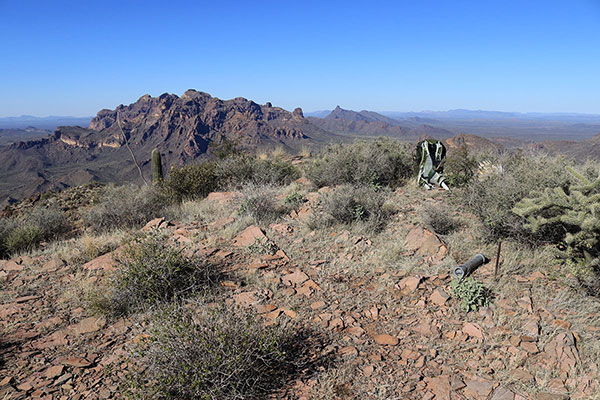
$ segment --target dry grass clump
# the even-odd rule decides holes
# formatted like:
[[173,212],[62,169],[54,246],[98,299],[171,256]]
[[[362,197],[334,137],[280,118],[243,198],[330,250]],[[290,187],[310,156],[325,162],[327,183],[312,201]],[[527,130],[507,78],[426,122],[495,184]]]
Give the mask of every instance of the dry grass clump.
[[282,325],[265,327],[254,315],[246,310],[226,307],[222,302],[200,304],[192,310],[179,306],[170,306],[155,313],[147,327],[148,338],[137,348],[135,359],[145,368],[134,375],[128,393],[134,398],[183,399],[234,399],[267,398],[270,393],[281,387],[294,376],[306,350],[303,340],[291,329]]
[[242,191],[243,200],[238,211],[238,215],[249,215],[258,225],[264,225],[272,222],[276,220],[286,213],[287,209],[281,202],[277,200],[278,192],[274,187],[253,185],[247,185]]
[[425,226],[432,230],[437,234],[442,235],[447,235],[455,231],[460,227],[460,223],[451,215],[449,209],[445,206],[440,205],[436,206],[428,204],[421,209],[421,219]]
[[59,209],[54,207],[45,208],[41,207],[36,207],[26,214],[22,216],[11,218],[0,218],[0,258],[2,258],[25,251],[30,251],[36,248],[41,242],[53,240],[57,239],[71,228],[67,220],[65,213]]
[[568,187],[571,178],[565,169],[568,163],[565,159],[533,154],[510,154],[497,161],[503,165],[503,173],[492,175],[480,181],[474,181],[458,194],[459,200],[482,221],[484,229],[483,236],[486,240],[493,241],[507,238],[534,244],[547,240],[546,232],[533,233],[524,226],[525,219],[512,212],[516,203],[534,191],[545,188]]
[[392,212],[384,205],[389,194],[387,190],[376,190],[368,186],[341,185],[331,191],[324,194],[316,211],[315,215],[309,224],[312,229],[316,229],[325,228],[337,225],[355,226],[359,230],[366,232],[378,232],[384,227],[387,220]]
[[409,145],[388,139],[378,139],[373,141],[358,141],[349,145],[332,145],[327,147],[317,155],[306,171],[307,177],[319,187],[345,184],[362,185],[370,185],[376,188],[387,186],[394,187],[412,175],[413,163],[412,157],[409,149]]
[[93,311],[113,317],[121,316],[141,311],[160,303],[179,300],[197,293],[202,290],[209,290],[217,278],[217,272],[214,266],[201,260],[185,257],[181,249],[176,248],[167,242],[167,238],[159,232],[151,232],[147,236],[139,238],[125,247],[124,253],[118,260],[120,265],[116,274],[110,278],[109,289],[90,293],[88,301],[90,307]]
[[150,220],[157,217],[162,216],[165,209],[170,203],[168,198],[159,188],[152,186],[146,186],[140,187],[133,185],[126,185],[122,186],[107,186],[104,190],[100,197],[99,202],[82,213],[83,222],[97,231],[104,232],[116,229],[136,228],[142,226]]

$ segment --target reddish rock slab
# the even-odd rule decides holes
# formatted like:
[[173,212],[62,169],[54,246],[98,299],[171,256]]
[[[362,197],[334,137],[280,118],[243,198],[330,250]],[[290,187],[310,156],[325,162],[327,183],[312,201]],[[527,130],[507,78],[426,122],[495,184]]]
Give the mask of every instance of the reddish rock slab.
[[259,227],[251,225],[239,234],[233,239],[233,243],[235,246],[246,247],[252,245],[257,239],[262,241],[267,240],[267,238]]
[[490,400],[514,400],[515,398],[515,393],[507,389],[502,386],[499,386],[499,387],[495,389],[493,394]]
[[544,347],[545,362],[550,366],[557,366],[562,372],[569,373],[580,361],[580,357],[576,347],[574,335],[570,332],[565,333],[563,332],[557,334],[553,340]]
[[432,303],[439,306],[444,306],[450,296],[443,290],[441,289],[436,289],[431,295],[429,300]]
[[435,395],[436,400],[451,400],[451,385],[449,376],[445,375],[441,375],[441,376],[429,378],[425,378],[426,387],[430,391]]
[[56,360],[59,362],[64,365],[69,366],[81,368],[86,368],[92,365],[92,362],[91,362],[85,358],[81,357],[70,357],[68,358],[63,358]]
[[305,273],[299,269],[296,269],[293,273],[286,275],[282,277],[282,281],[291,285],[297,285],[301,284],[306,281],[309,280],[309,276]]
[[240,196],[240,192],[210,192],[206,198],[206,201],[229,202]]
[[100,270],[111,271],[115,270],[118,264],[114,259],[113,252],[105,254],[94,259],[84,264],[82,268],[86,270]]
[[64,367],[63,365],[57,365],[47,368],[44,372],[44,376],[49,379],[51,379],[61,375],[63,371]]
[[549,393],[543,392],[545,393],[538,393],[536,397],[536,400],[568,400],[569,396],[565,394],[561,394]]
[[411,292],[414,292],[418,287],[421,281],[421,278],[413,276],[409,276],[404,278],[399,281],[397,285],[399,289],[403,290],[405,289]]
[[463,392],[468,398],[477,399],[487,399],[491,392],[492,392],[493,384],[489,381],[482,379],[472,379],[466,382],[466,386]]
[[483,339],[484,337],[483,331],[481,327],[477,324],[468,322],[464,324],[462,330],[464,333],[472,337],[478,338],[479,339]]
[[23,270],[25,266],[16,263],[16,262],[12,260],[7,260],[9,261],[0,261],[0,269],[1,269],[8,272],[11,271],[16,271],[18,272]]
[[396,346],[399,342],[398,338],[390,335],[388,334],[379,334],[374,337],[375,342],[378,344],[383,345],[387,345]]
[[70,333],[76,335],[96,332],[104,327],[107,321],[103,318],[90,317],[84,319],[78,323],[70,326],[67,328]]

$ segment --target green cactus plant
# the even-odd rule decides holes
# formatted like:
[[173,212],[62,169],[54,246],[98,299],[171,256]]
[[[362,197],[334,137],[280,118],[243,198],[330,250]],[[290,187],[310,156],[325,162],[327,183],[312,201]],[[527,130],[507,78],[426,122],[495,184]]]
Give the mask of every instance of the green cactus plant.
[[535,232],[544,229],[549,230],[558,235],[559,240],[554,241],[561,245],[560,254],[572,268],[575,275],[592,272],[600,275],[600,177],[592,181],[571,168],[566,168],[578,183],[572,185],[566,189],[562,187],[548,188],[518,202],[512,211],[528,220],[525,226]]
[[163,174],[161,158],[160,152],[156,148],[151,152],[152,175],[152,180],[155,185],[163,181]]

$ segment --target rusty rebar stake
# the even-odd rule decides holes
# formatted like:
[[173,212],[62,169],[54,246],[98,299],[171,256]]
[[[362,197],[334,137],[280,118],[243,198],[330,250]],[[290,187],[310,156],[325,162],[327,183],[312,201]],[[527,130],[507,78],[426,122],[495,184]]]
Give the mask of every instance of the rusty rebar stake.
[[494,276],[496,280],[498,277],[499,263],[501,251],[501,241],[498,242],[498,247],[496,260],[495,267]]

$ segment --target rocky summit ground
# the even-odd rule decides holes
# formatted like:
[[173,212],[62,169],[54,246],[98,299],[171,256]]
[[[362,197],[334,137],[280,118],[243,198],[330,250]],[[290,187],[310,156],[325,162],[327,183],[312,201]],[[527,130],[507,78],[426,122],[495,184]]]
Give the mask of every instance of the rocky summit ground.
[[[440,237],[423,226],[418,215],[420,205],[445,203],[446,193],[402,188],[393,193],[399,210],[381,233],[369,237],[343,228],[310,231],[305,222],[324,189],[307,193],[308,202],[278,222],[261,228],[238,216],[238,193],[213,193],[201,202],[186,205],[197,218],[151,220],[144,229],[157,229],[169,235],[173,243],[183,247],[188,254],[213,260],[228,272],[228,280],[220,282],[228,301],[256,310],[268,325],[290,320],[323,338],[313,349],[313,357],[326,357],[333,361],[303,372],[293,383],[274,394],[273,398],[298,399],[476,399],[507,400],[595,399],[599,397],[600,324],[598,318],[599,302],[568,285],[568,279],[558,266],[538,265],[543,255],[508,243],[501,257],[499,277],[494,277],[494,259],[474,273],[494,293],[490,305],[466,314],[450,294],[450,267],[480,251],[493,258],[496,247],[481,244],[470,233],[470,217],[456,210],[455,215],[463,220],[466,227],[451,236]],[[0,352],[0,399],[42,398],[47,399],[120,398],[120,385],[132,365],[127,356],[127,346],[144,335],[143,328],[130,319],[111,321],[91,315],[81,304],[81,287],[102,285],[118,265],[113,256],[119,252],[117,240],[111,251],[90,260],[72,255],[82,239],[72,239],[59,251],[49,245],[46,250],[0,262],[0,328],[2,333]],[[261,255],[248,249],[258,240],[273,242],[279,250],[274,254]]]

